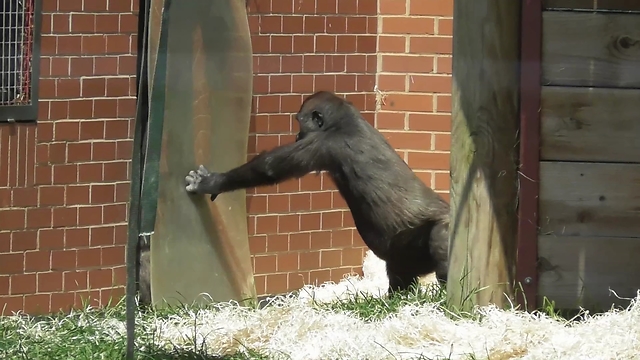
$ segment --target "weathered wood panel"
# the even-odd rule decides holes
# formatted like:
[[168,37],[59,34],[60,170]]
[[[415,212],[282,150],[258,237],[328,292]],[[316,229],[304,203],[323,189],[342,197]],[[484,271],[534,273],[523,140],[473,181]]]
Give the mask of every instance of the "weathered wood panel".
[[[539,299],[545,296],[554,301],[559,308],[595,307],[601,309],[607,309],[613,304],[624,306],[628,305],[628,300],[622,300],[617,297],[634,298],[640,286],[640,262],[638,258],[640,251],[640,238],[626,238],[551,236],[540,236],[539,241],[540,270]],[[609,289],[615,292],[618,297],[610,293]]]
[[509,304],[509,298],[513,299],[513,283],[516,265],[517,229],[516,202],[517,197],[516,150],[519,113],[519,91],[520,16],[521,2],[496,0],[454,1],[454,26],[457,30],[453,43],[455,56],[453,60],[451,179],[451,188],[450,261],[447,288],[447,295],[451,305],[466,309],[490,303],[500,306]]
[[607,11],[640,11],[640,1],[636,0],[544,0],[543,5],[545,9],[559,9]]
[[559,85],[605,87],[640,88],[640,14],[557,12],[543,12],[542,79],[543,85]]
[[542,87],[541,132],[541,160],[572,161],[635,162],[640,162],[640,90],[632,89],[612,89],[561,87]]
[[562,236],[597,236],[640,237],[640,164],[574,163],[542,161],[540,165],[540,179],[539,218],[540,234]]

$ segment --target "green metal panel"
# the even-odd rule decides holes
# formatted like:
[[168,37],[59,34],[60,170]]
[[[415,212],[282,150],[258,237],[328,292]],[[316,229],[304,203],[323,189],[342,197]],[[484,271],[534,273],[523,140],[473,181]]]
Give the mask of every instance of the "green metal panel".
[[[126,251],[127,280],[126,289],[126,314],[127,336],[127,348],[126,359],[135,359],[135,316],[137,309],[135,299],[137,287],[136,278],[137,247],[141,228],[140,219],[142,166],[141,165],[142,153],[143,117],[143,102],[138,97],[134,133],[131,172],[130,200],[129,205],[128,237]],[[138,73],[138,93],[147,94],[144,88],[148,87],[146,72],[146,63],[147,53],[143,51],[139,56],[141,68]],[[143,35],[143,49],[146,48],[148,29],[148,14],[144,17],[145,21]],[[165,22],[168,15],[168,10],[172,1],[168,0],[165,3]],[[167,30],[162,31],[166,44]],[[164,58],[166,59],[166,48],[165,44]],[[145,12],[148,9],[140,9]]]
[[165,107],[168,52],[169,22],[169,17],[171,0],[165,0],[162,18],[158,48],[149,104],[149,120],[147,130],[145,157],[143,169],[140,204],[141,210],[140,233],[149,234],[153,232],[155,225],[158,199],[159,165],[161,154],[161,148],[165,115]]

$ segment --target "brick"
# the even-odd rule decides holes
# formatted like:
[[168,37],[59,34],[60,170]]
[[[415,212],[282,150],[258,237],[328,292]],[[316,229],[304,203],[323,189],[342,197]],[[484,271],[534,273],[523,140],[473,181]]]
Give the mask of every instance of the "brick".
[[408,162],[411,167],[416,167],[425,169],[438,170],[449,170],[449,155],[445,153],[409,153]]
[[454,20],[450,19],[439,18],[437,22],[437,34],[439,35],[452,36],[453,34],[453,21]]
[[60,12],[81,12],[83,9],[83,0],[66,0],[64,1],[59,1],[57,10]]
[[27,228],[31,229],[44,228],[50,227],[52,223],[52,213],[51,209],[47,208],[29,208],[26,212],[27,218],[26,222]]
[[277,252],[283,252],[288,250],[289,246],[288,247],[289,241],[289,235],[276,235],[274,234],[263,238],[265,247],[261,248],[262,252],[268,252],[272,253]]
[[299,256],[299,269],[304,270],[317,269],[320,265],[320,251],[312,251],[310,252],[301,252]]
[[54,136],[54,140],[61,141],[74,141],[79,139],[79,122],[59,122],[55,124],[54,129],[55,134]]
[[63,287],[65,292],[75,291],[87,289],[88,285],[88,271],[70,271],[63,273]]
[[115,185],[109,184],[95,184],[91,186],[91,204],[105,204],[113,202],[115,198]]
[[75,268],[76,264],[77,250],[62,250],[60,251],[52,251],[51,256],[51,270],[67,270]]
[[431,134],[427,133],[418,133],[396,132],[390,133],[384,133],[387,140],[395,149],[418,150],[431,150]]
[[36,315],[37,314],[48,314],[50,311],[51,294],[29,294],[24,297],[24,311],[27,313]]
[[[287,291],[288,287],[288,278],[287,274],[272,274],[266,276],[266,292],[272,294],[281,294]],[[333,0],[326,0],[331,1]]]
[[36,274],[19,274],[10,276],[10,291],[12,295],[19,295],[30,294],[35,293],[36,289],[36,283],[37,281]]
[[382,65],[382,71],[386,72],[415,73],[428,73],[434,71],[434,58],[429,56],[410,56],[388,55],[384,55],[381,57]]
[[109,287],[113,286],[113,273],[111,269],[97,269],[95,270],[90,270],[88,276],[89,274],[89,289],[97,289]]
[[125,223],[120,225],[115,225],[115,231],[114,229],[115,234],[114,239],[115,237],[115,244],[118,245],[124,245],[127,243],[128,233],[128,227]]
[[24,254],[25,264],[25,272],[36,272],[47,271],[51,269],[51,251],[45,251],[39,250],[37,251],[29,251]]
[[310,235],[311,244],[310,245],[310,249],[318,250],[325,249],[331,249],[331,239],[332,231],[321,231],[319,232],[312,232]]
[[52,223],[53,227],[68,227],[77,225],[78,209],[77,207],[61,207],[57,208],[52,209],[53,217]]
[[94,75],[114,75],[118,74],[118,62],[119,60],[117,56],[106,56],[104,57],[96,57],[94,60],[95,64],[94,65]]
[[29,207],[36,206],[38,202],[38,189],[31,187],[29,188],[15,188],[11,191],[12,195],[9,196],[13,198],[13,207]]
[[297,253],[285,253],[277,255],[277,271],[280,272],[296,271],[299,268],[298,255]]
[[51,59],[50,68],[50,76],[69,76],[70,65],[69,58],[65,57],[56,57]]
[[65,230],[65,247],[68,249],[76,248],[80,248],[89,246],[89,228],[72,228]]
[[87,55],[102,55],[106,54],[107,46],[107,38],[103,35],[84,35],[81,42],[82,50],[82,54]]
[[6,275],[0,275],[0,295],[1,297],[5,297],[10,294],[10,276]]
[[74,300],[74,293],[51,293],[51,311],[54,313],[61,311],[66,313],[72,308]]
[[3,230],[10,230],[23,229],[25,226],[25,217],[26,213],[24,209],[5,209],[0,211],[0,217],[3,223]]
[[4,296],[0,298],[0,315],[13,315],[20,311],[23,311],[24,296]]
[[409,84],[409,91],[414,92],[420,92],[441,93],[450,94],[452,86],[452,80],[450,76],[434,75],[412,75]]
[[101,263],[101,248],[91,248],[89,249],[81,249],[77,251],[77,268],[92,268],[99,267]]
[[125,261],[125,246],[115,246],[113,247],[106,247],[102,248],[102,253],[101,264],[104,266],[114,266],[123,264]]
[[105,205],[103,208],[103,219],[104,223],[112,223],[125,222],[126,220],[127,208],[126,204],[115,204],[111,205]]
[[451,96],[448,94],[438,94],[436,98],[436,111],[439,112],[451,112],[452,108]]
[[89,204],[90,192],[90,187],[86,185],[67,185],[66,188],[66,205],[82,205]]
[[70,57],[70,75],[75,77],[78,76],[88,76],[93,75],[94,63],[94,59],[89,57]]
[[102,206],[84,206],[78,208],[78,225],[83,226],[95,225],[102,224]]
[[78,170],[77,174],[78,178],[78,182],[82,183],[93,182],[98,182],[102,180],[103,172],[103,166],[99,163],[92,163],[88,164],[81,164],[77,166]]
[[[277,222],[277,232],[281,234],[286,233],[296,232],[300,230],[300,220],[299,216],[295,215],[279,215]],[[257,220],[257,224],[256,231],[261,233],[261,229],[262,229],[260,221],[263,217],[259,217]]]
[[37,274],[37,292],[58,292],[63,290],[63,277],[62,272],[48,272]]
[[68,164],[66,165],[53,165],[53,184],[57,185],[64,184],[69,184],[77,182],[78,166],[76,165]]
[[449,0],[429,0],[427,1],[411,1],[409,11],[410,15],[417,15],[440,16],[453,16],[453,1]]
[[255,267],[254,271],[255,273],[264,274],[275,273],[277,265],[277,255],[264,255],[262,256],[256,256],[254,259],[255,263]]
[[90,245],[95,248],[103,246],[110,246],[114,244],[115,230],[113,226],[106,226],[104,227],[95,227],[91,229],[90,236]]
[[436,63],[435,69],[438,73],[445,74],[452,74],[452,58],[450,57],[438,57],[437,56],[435,64]]
[[426,54],[452,54],[452,37],[411,37],[409,44],[409,53]]
[[435,34],[435,23],[434,19],[428,18],[419,18],[397,17],[383,17],[382,22],[382,32],[386,34],[414,34],[418,35]]
[[302,233],[298,233],[290,234],[289,241],[289,250],[292,251],[310,250],[310,232],[304,232]]
[[40,229],[38,233],[38,241],[40,250],[53,250],[62,249],[64,246],[64,236],[65,238],[64,230],[60,229]]
[[11,235],[11,252],[21,252],[31,250],[35,250],[37,247],[37,231],[32,230],[30,231],[14,231]]
[[130,34],[114,34],[110,35],[105,35],[106,43],[106,54],[124,54],[129,53],[130,47],[129,49],[130,43]]
[[75,13],[71,15],[71,32],[76,33],[93,33],[96,29],[96,15],[92,14]]
[[0,274],[14,274],[22,272],[24,269],[24,259],[22,254],[0,254]]
[[79,55],[81,51],[82,45],[82,38],[79,36],[61,36],[57,38],[57,50],[56,55]]
[[437,190],[441,190],[448,191],[450,188],[450,176],[449,172],[444,172],[446,173],[435,173],[434,189]]

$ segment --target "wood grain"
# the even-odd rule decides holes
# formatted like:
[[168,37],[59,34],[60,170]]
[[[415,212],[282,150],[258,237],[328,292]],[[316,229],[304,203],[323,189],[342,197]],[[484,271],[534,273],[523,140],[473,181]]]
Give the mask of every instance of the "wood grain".
[[640,2],[636,0],[544,0],[543,5],[545,9],[563,9],[607,11],[640,11]]
[[452,306],[468,309],[475,304],[488,304],[507,305],[513,294],[512,284],[515,276],[517,225],[516,207],[517,189],[516,171],[519,86],[520,1],[494,0],[454,1],[454,26],[457,30],[454,42],[452,105],[451,193],[450,260],[447,290],[447,295]]
[[609,87],[640,88],[640,14],[557,12],[543,12],[542,71],[543,85],[555,85]]
[[[640,262],[637,257],[640,252],[640,238],[577,237],[565,236],[539,236],[539,242],[540,270],[539,299],[545,296],[554,301],[559,308],[576,308],[580,306],[605,310],[614,305],[626,306],[630,301],[618,298],[634,298],[640,288]],[[611,293],[609,289],[614,290],[618,297]]]
[[589,236],[634,237],[640,236],[640,164],[577,163],[555,162],[541,161],[540,173],[539,225],[541,234],[563,236]]
[[636,162],[640,162],[640,90],[632,89],[611,89],[560,87],[542,87],[541,131],[541,160],[570,161]]

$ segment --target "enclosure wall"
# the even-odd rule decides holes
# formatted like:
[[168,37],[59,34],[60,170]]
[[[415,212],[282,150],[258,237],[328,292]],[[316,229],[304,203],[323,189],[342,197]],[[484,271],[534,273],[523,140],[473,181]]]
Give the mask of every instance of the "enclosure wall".
[[[294,115],[304,97],[317,90],[331,90],[345,96],[363,111],[365,118],[383,132],[399,153],[427,184],[444,193],[449,191],[448,161],[450,118],[452,1],[367,0],[327,0],[309,1],[250,0],[250,17],[254,54],[254,116],[251,123],[249,153],[253,154],[293,140],[297,130]],[[360,272],[365,247],[354,226],[350,212],[328,176],[311,174],[301,179],[274,186],[248,191],[250,245],[254,258],[255,277],[258,294],[271,294],[299,288],[304,283],[339,281],[346,272]]]
[[0,124],[0,311],[49,312],[81,304],[83,299],[89,299],[92,305],[105,304],[112,295],[119,297],[124,293],[125,272],[124,258],[127,233],[126,214],[129,195],[129,162],[131,158],[131,132],[135,107],[136,37],[138,23],[133,0],[108,1],[104,0],[43,0],[38,122],[29,124]]
[[[92,305],[106,304],[111,295],[122,296],[125,282],[124,252],[134,109],[137,18],[137,2],[126,0],[44,0],[39,117],[37,125],[0,125],[0,307],[6,314],[19,309],[30,312],[63,310],[90,297]],[[297,129],[293,116],[304,97],[318,90],[331,90],[347,97],[363,111],[365,118],[379,129],[425,182],[446,196],[449,189],[448,162],[450,119],[452,0],[411,1],[407,0],[249,0],[249,19],[254,55],[254,93],[248,156],[293,140]],[[339,279],[346,273],[360,270],[365,246],[355,230],[348,208],[327,176],[312,174],[277,186],[248,190],[247,201],[249,235],[258,294],[274,294],[298,288],[304,283]]]

